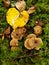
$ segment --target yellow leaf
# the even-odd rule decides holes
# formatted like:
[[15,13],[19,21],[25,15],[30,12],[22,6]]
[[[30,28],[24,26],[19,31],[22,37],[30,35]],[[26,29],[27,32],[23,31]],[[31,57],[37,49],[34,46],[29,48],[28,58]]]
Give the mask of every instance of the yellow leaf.
[[4,34],[2,37],[2,40],[4,40]]
[[10,24],[12,26],[17,18],[19,17],[19,11],[15,8],[10,8],[7,12],[6,19],[9,25]]

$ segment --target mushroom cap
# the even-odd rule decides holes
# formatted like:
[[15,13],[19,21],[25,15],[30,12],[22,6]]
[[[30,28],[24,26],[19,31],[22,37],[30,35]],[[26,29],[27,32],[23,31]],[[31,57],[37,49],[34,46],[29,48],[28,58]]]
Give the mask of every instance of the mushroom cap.
[[34,39],[32,38],[30,39],[26,39],[24,44],[25,48],[29,49],[27,50],[32,50],[34,47]]
[[25,10],[26,4],[27,3],[23,0],[24,1],[17,1],[15,5],[18,10],[21,11]]
[[14,51],[18,49],[18,47],[11,47],[11,51]]
[[11,32],[11,37],[16,39],[21,40],[24,35],[24,32],[27,32],[22,30],[24,29],[22,28],[18,28],[15,30],[13,30],[12,34]]
[[42,33],[42,27],[38,25],[34,27],[34,32],[37,36],[38,35]]
[[34,49],[39,50],[43,44],[42,39],[40,38],[35,38],[34,45]]
[[24,43],[25,49],[26,47],[29,51],[30,50],[32,49],[39,50],[43,44],[42,39],[41,38],[31,37],[28,36],[28,39],[27,37]]
[[36,38],[36,35],[34,34],[30,34],[25,38],[27,39]]
[[13,38],[10,42],[10,46],[17,47],[18,45],[18,40]]

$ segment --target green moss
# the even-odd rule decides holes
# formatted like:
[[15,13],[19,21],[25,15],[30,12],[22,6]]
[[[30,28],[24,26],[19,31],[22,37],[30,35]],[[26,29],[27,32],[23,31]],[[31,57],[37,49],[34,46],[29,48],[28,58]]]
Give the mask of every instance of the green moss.
[[[49,48],[48,50],[49,44],[49,0],[25,0],[27,4],[26,9],[29,9],[30,6],[35,5],[36,9],[36,11],[32,14],[30,15],[29,24],[28,22],[26,26],[27,30],[27,34],[29,34],[33,32],[33,28],[35,25],[36,20],[41,20],[44,24],[43,28],[43,32],[41,36],[38,37],[41,37],[43,41],[43,45],[41,49],[38,51],[34,50],[28,51],[28,50],[24,48],[23,44],[25,39],[25,37],[20,41],[19,42],[19,49],[16,51],[12,51],[14,52],[10,51],[9,43],[9,39],[6,38],[3,40],[2,41],[0,37],[0,65],[49,65]],[[6,21],[6,17],[7,7],[6,9],[2,2],[2,0],[0,0],[0,32],[3,33],[4,33],[4,30],[7,29],[8,25],[9,26]],[[11,0],[11,3],[14,4],[14,1],[13,3],[14,0]],[[30,54],[32,54],[32,56],[27,56]],[[38,54],[34,56],[34,54],[36,54],[37,52]]]

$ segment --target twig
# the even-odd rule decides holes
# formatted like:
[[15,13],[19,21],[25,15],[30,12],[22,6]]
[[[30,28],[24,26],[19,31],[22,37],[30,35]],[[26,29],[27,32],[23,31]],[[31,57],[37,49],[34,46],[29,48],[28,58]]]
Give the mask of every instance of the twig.
[[34,53],[36,54],[31,55],[33,54],[30,54],[26,56],[20,56],[12,60],[14,60],[24,58],[28,57],[32,57],[38,55],[38,53]]
[[10,58],[6,59],[6,60],[11,62],[16,60],[19,59],[23,59],[29,57],[33,57],[39,54],[37,53],[33,54],[30,54],[26,56],[20,56],[16,58],[8,59]]

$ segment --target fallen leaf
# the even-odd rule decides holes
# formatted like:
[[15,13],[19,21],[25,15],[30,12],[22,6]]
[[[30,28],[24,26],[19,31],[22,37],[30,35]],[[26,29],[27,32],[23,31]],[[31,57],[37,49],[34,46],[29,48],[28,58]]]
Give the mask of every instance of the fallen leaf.
[[10,0],[3,0],[4,5],[5,7],[9,7],[10,5]]
[[10,34],[10,26],[5,30],[4,34],[6,35]]
[[2,40],[4,40],[4,34],[2,37]]

